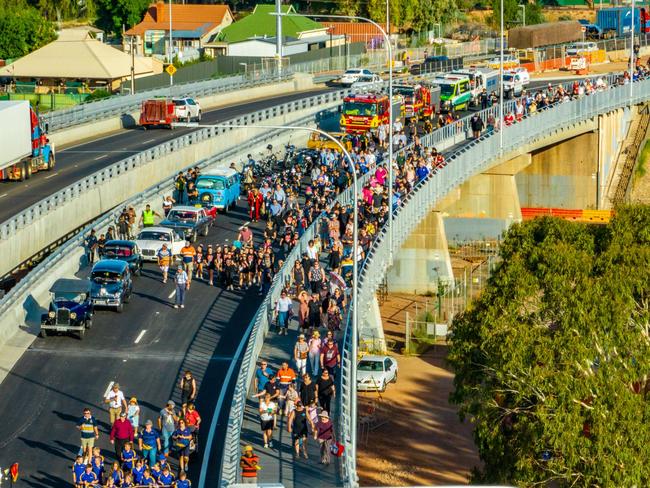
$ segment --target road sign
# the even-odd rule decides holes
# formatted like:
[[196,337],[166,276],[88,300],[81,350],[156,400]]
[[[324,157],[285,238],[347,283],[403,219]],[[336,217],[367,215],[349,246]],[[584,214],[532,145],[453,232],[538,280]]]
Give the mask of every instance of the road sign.
[[172,64],[168,65],[165,71],[171,76],[172,76],[177,72],[177,68],[173,65]]
[[584,34],[586,31],[586,26],[582,26],[581,29],[581,30]]

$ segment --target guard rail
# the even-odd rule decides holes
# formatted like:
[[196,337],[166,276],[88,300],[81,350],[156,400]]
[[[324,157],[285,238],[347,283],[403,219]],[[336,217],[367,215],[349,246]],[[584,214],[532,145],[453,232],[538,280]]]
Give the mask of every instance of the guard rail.
[[[568,127],[583,123],[599,115],[650,99],[650,79],[634,83],[632,97],[629,85],[620,86],[596,94],[560,104],[551,109],[527,116],[520,122],[505,128],[503,148],[500,147],[498,132],[492,132],[474,141],[448,158],[446,166],[415,186],[394,213],[392,251],[396,254],[417,225],[435,206],[446,195],[471,177],[488,169],[494,160],[518,149],[525,144],[562,132]],[[363,321],[368,308],[389,266],[390,244],[387,239],[388,227],[384,226],[379,233],[360,268],[358,297],[359,309],[359,322]],[[350,428],[351,422],[349,405],[352,395],[356,394],[356,387],[349,382],[351,361],[356,359],[356,353],[350,349],[351,343],[347,335],[344,346],[342,375],[345,386],[341,395],[341,427],[345,446],[344,471],[350,487],[356,486],[356,461],[350,440]],[[349,330],[351,312],[349,312],[345,330]]]

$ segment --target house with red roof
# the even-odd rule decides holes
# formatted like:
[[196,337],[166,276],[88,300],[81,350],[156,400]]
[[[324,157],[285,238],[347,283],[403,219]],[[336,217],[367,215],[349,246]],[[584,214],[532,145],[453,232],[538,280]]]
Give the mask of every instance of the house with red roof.
[[170,4],[159,0],[157,3],[150,5],[141,22],[126,31],[123,36],[124,51],[130,53],[130,47],[132,43],[136,54],[163,58],[167,56],[169,40],[170,22],[171,15],[172,42],[174,56],[178,56],[180,60],[185,61],[195,58],[207,42],[219,34],[221,30],[233,22],[233,15],[228,5],[196,4],[172,4],[170,13]]

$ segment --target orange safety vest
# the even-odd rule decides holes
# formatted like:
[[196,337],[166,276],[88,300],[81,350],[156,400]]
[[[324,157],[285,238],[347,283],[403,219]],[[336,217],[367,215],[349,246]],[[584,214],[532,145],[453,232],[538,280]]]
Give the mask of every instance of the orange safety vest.
[[284,384],[288,384],[295,380],[296,378],[295,372],[290,368],[285,369],[280,369],[278,372],[277,376],[279,380],[280,383]]
[[242,455],[240,459],[240,465],[242,469],[242,477],[246,478],[257,477],[259,458],[257,455],[254,454],[251,456]]

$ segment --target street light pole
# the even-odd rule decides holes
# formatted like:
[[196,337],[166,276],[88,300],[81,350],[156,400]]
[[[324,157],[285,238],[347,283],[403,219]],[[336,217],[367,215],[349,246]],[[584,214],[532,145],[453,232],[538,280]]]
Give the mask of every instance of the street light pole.
[[631,5],[631,33],[630,56],[630,85],[629,89],[630,95],[630,105],[632,104],[633,92],[633,80],[635,68],[634,38],[635,26],[635,0],[632,0]]
[[520,4],[519,6],[522,10],[522,26],[526,27],[526,5],[524,4]]
[[500,43],[501,49],[500,55],[499,78],[499,137],[500,151],[503,151],[503,132],[504,128],[503,119],[504,121],[503,106],[504,98],[503,82],[504,68],[503,70],[504,60],[504,0],[500,0]]
[[[169,0],[169,52],[168,61],[170,65],[173,65],[173,42],[172,11],[172,0]],[[173,86],[173,75],[170,74],[170,87]]]

